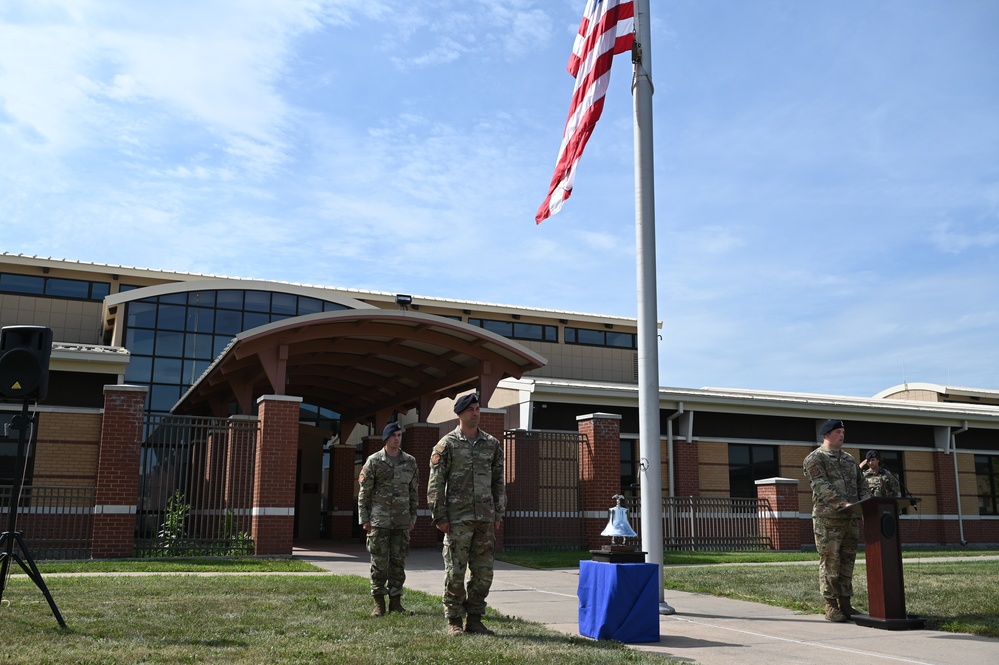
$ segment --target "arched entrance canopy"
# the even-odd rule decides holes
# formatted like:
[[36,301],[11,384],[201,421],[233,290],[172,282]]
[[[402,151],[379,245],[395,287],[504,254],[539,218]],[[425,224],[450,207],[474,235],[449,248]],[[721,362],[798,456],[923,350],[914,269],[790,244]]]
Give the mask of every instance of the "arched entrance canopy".
[[345,440],[357,423],[380,425],[393,413],[417,408],[423,420],[438,399],[479,387],[483,404],[487,404],[498,382],[506,377],[521,378],[525,372],[544,366],[546,359],[530,350],[495,333],[457,321],[417,312],[380,310],[348,310],[307,315],[265,325],[239,333],[174,407],[174,413],[226,415],[229,403],[237,402],[242,413],[252,413],[254,400],[262,394],[298,395],[307,403],[331,409],[341,414],[341,440]]

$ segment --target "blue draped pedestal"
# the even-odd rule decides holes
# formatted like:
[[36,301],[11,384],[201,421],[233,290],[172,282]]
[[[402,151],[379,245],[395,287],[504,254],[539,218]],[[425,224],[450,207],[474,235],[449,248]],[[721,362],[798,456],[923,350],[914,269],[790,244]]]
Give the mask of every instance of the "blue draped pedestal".
[[658,573],[658,566],[650,563],[640,563],[628,564],[581,561],[577,596],[579,600],[578,622],[580,635],[598,639],[610,639],[625,643],[656,642],[660,640]]

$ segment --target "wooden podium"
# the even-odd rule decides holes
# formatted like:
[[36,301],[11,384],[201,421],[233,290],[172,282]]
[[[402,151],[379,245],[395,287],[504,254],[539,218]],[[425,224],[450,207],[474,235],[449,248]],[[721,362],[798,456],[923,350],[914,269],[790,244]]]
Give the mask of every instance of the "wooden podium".
[[920,629],[924,627],[924,619],[906,614],[902,561],[899,533],[899,509],[920,500],[916,498],[894,498],[872,497],[843,509],[842,512],[861,513],[864,519],[864,537],[868,587],[869,614],[854,614],[852,620],[859,625],[889,630]]

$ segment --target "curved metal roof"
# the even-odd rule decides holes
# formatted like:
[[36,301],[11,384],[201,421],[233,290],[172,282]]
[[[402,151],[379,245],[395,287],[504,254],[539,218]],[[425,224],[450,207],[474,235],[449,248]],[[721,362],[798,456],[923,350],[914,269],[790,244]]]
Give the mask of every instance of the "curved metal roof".
[[518,377],[547,363],[544,357],[500,335],[458,321],[411,311],[370,309],[319,313],[284,320],[239,333],[176,405],[174,413],[226,415],[228,405],[235,400],[243,413],[251,413],[254,400],[262,394],[300,395],[304,402],[338,411],[345,434],[358,423],[382,424],[392,413],[417,408],[424,419],[436,401],[475,388],[481,389],[483,405],[487,403],[500,379]]

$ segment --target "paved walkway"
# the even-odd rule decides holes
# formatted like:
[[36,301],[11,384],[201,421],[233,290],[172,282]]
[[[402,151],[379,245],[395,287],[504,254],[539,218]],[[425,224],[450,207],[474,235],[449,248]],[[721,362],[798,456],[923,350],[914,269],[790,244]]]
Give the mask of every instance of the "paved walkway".
[[[958,665],[999,663],[999,640],[925,630],[890,631],[826,622],[821,615],[807,615],[765,605],[685,592],[667,591],[666,600],[677,612],[660,618],[660,642],[630,645],[634,649],[656,652],[674,659],[704,665],[841,665],[845,662],[859,662],[868,665],[912,664],[917,665]],[[491,608],[509,616],[543,624],[554,630],[578,636],[578,568],[539,571],[497,561],[492,590],[487,600]],[[325,542],[297,545],[294,555],[336,574],[368,576],[369,557],[362,544]],[[438,595],[443,589],[443,562],[438,549],[413,549],[407,564],[407,588]]]

